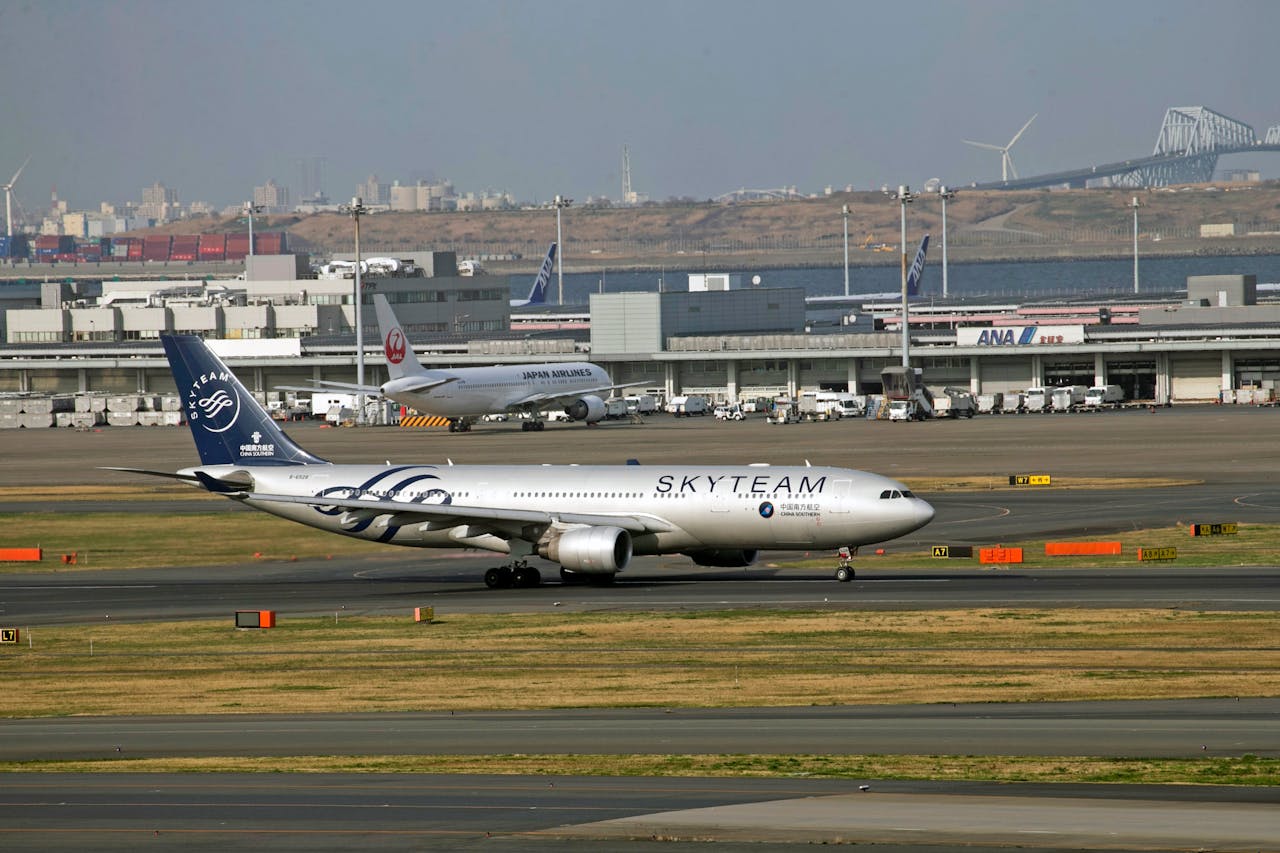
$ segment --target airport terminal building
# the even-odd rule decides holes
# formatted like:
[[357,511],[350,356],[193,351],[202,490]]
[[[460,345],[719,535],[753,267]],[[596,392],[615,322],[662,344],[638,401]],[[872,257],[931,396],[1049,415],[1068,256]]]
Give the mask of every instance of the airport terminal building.
[[[592,294],[589,330],[514,328],[506,278],[458,275],[453,253],[418,253],[393,274],[369,272],[362,284],[366,382],[385,382],[385,362],[371,301],[373,292],[386,293],[426,365],[443,367],[590,360],[607,368],[614,379],[666,397],[693,393],[730,401],[815,390],[879,393],[882,368],[901,364],[900,304],[851,302],[838,325],[820,326],[801,288],[764,288]],[[85,288],[72,282],[40,283],[38,295],[12,293],[3,302],[5,343],[0,349],[0,394],[163,394],[175,391],[158,339],[161,333],[191,333],[223,342],[217,347],[251,390],[264,393],[313,380],[355,381],[355,286],[351,277],[314,278],[305,260],[288,255],[253,258],[241,279],[108,280]],[[1187,294],[1113,304],[1003,305],[935,304],[911,308],[911,360],[930,388],[961,387],[978,394],[1067,385],[1120,385],[1129,399],[1159,404],[1216,401],[1235,389],[1271,389],[1280,381],[1280,303],[1260,302],[1252,275],[1189,278]]]

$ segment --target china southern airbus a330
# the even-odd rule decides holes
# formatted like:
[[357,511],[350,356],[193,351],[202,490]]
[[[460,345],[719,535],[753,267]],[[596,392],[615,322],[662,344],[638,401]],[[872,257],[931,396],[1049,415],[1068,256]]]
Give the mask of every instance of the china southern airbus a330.
[[747,566],[761,549],[840,549],[892,539],[922,527],[933,518],[933,508],[896,481],[871,473],[828,467],[617,465],[536,465],[331,464],[296,446],[198,336],[163,336],[163,342],[202,464],[173,473],[130,468],[114,469],[180,479],[266,512],[320,529],[370,541],[425,548],[478,548],[510,557],[509,565],[487,570],[484,580],[490,587],[537,585],[542,574],[525,559],[538,556],[558,565],[563,580],[608,581],[626,569],[633,556],[681,553],[704,566]]

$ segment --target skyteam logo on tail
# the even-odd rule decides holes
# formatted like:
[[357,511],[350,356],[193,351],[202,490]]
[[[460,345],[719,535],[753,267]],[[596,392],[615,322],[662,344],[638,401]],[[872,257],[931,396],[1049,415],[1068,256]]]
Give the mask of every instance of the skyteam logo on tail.
[[385,355],[390,364],[400,364],[405,358],[407,351],[407,343],[403,331],[398,326],[388,331],[384,345]]
[[187,394],[187,412],[189,421],[212,433],[224,433],[235,425],[241,410],[240,400],[235,388],[232,375],[227,371],[200,375],[193,383]]

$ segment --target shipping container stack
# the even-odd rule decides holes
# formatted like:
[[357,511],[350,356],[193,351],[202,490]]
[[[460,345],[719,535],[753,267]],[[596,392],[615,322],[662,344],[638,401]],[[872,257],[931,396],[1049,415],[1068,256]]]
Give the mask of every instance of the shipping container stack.
[[267,232],[255,234],[255,254],[272,255],[284,254],[286,250],[285,232]]
[[142,243],[141,238],[125,237],[111,238],[111,259],[120,262],[141,259]]
[[168,260],[192,262],[198,260],[199,237],[195,235],[173,235]]
[[35,260],[40,263],[54,263],[61,259],[61,256],[69,256],[74,260],[75,252],[75,238],[70,236],[40,235],[35,242]]
[[167,235],[144,236],[143,242],[142,261],[169,261],[171,236]]
[[0,235],[0,258],[25,259],[31,254],[27,236],[23,234],[16,234],[11,237],[4,235]]
[[216,261],[224,261],[226,257],[226,249],[227,237],[221,233],[214,235],[200,235],[199,240],[198,257],[201,262]]
[[76,249],[77,261],[81,262],[96,263],[104,259],[111,259],[110,252],[110,238],[105,238],[76,239]]
[[247,256],[249,248],[249,235],[246,233],[235,233],[226,235],[225,258],[228,261],[242,261]]

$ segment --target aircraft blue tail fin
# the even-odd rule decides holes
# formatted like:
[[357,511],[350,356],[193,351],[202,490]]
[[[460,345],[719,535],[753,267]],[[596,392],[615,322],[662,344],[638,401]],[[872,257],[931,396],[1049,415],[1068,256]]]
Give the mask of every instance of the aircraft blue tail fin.
[[926,233],[921,242],[916,255],[907,275],[907,291],[909,297],[919,295],[920,282],[924,266],[929,237]]
[[322,464],[326,461],[307,452],[292,441],[199,336],[175,335],[161,337],[193,437],[203,465],[234,465],[257,466]]
[[545,304],[545,292],[553,267],[554,260],[557,249],[557,245],[554,241],[549,248],[530,291],[527,305],[538,305]]

